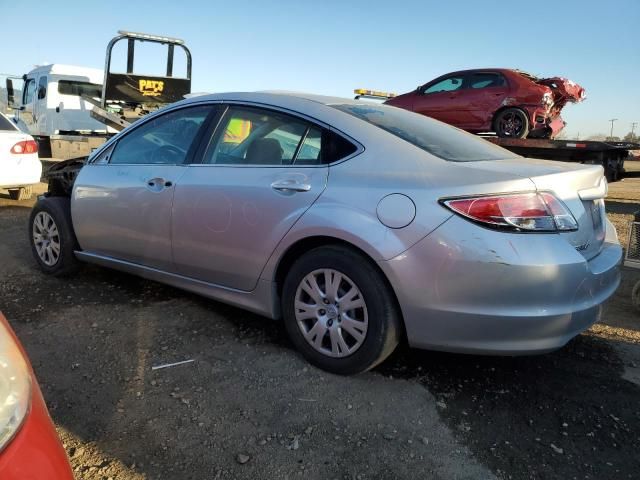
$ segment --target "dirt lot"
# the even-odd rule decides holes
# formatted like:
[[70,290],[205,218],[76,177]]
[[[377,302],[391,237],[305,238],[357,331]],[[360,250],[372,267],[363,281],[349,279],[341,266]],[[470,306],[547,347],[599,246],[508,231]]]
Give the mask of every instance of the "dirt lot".
[[[625,270],[622,288],[607,305],[603,321],[556,353],[536,357],[494,358],[414,351],[402,347],[391,359],[371,373],[349,378],[336,377],[309,366],[291,348],[281,324],[174,289],[109,270],[87,266],[74,278],[63,280],[46,277],[37,272],[26,240],[26,224],[31,202],[13,202],[0,195],[0,259],[4,275],[0,288],[0,307],[16,330],[30,356],[51,411],[78,479],[220,479],[243,478],[369,479],[586,478],[598,479],[639,478],[640,460],[640,318],[630,305],[631,286],[640,279],[640,271]],[[640,176],[611,185],[608,208],[623,237],[632,212],[640,207]],[[153,371],[151,366],[191,359],[194,363]]]

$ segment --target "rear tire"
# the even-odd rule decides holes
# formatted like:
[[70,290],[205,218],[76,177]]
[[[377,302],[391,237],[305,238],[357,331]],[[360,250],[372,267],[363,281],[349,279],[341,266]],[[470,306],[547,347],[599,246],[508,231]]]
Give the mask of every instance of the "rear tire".
[[29,219],[28,232],[32,253],[39,267],[44,273],[55,276],[61,276],[68,275],[76,271],[79,265],[74,253],[79,247],[73,230],[70,211],[70,199],[65,197],[47,197],[37,201],[33,208]]
[[508,108],[499,112],[494,119],[494,129],[499,138],[525,138],[528,136],[530,128],[528,116],[521,110],[517,108]]
[[23,200],[27,200],[31,198],[33,194],[33,186],[28,186],[24,187],[21,187],[17,189],[9,189],[9,195],[12,200],[22,201]]
[[305,358],[314,365],[332,373],[348,375],[367,371],[381,362],[391,354],[399,342],[402,324],[395,297],[381,272],[365,257],[349,248],[334,245],[315,248],[304,254],[293,264],[284,281],[282,300],[282,308],[286,329],[292,341]]

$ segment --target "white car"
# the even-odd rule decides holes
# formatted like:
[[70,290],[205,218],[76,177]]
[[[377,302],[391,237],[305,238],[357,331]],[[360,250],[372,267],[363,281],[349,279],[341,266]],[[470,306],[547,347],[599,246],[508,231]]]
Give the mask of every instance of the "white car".
[[32,197],[32,186],[40,182],[42,171],[42,166],[38,156],[38,147],[32,136],[19,130],[14,123],[0,112],[0,189],[8,190],[11,199],[18,200],[25,200]]

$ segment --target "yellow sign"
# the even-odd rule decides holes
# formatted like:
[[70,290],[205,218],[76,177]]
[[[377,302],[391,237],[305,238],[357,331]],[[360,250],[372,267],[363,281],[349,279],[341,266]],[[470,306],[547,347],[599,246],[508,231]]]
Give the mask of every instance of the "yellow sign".
[[223,141],[225,143],[233,143],[238,144],[244,141],[249,135],[251,131],[252,126],[251,121],[238,118],[232,118],[226,128]]
[[139,90],[143,96],[153,96],[151,97],[159,96],[163,92],[164,86],[164,82],[155,80],[139,80]]

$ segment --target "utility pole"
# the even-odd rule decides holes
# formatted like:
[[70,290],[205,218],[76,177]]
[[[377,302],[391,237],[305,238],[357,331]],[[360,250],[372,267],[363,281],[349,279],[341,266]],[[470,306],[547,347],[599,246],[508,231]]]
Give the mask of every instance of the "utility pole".
[[617,118],[614,118],[609,120],[611,123],[611,128],[609,140],[613,140],[613,126],[614,122],[618,120]]

